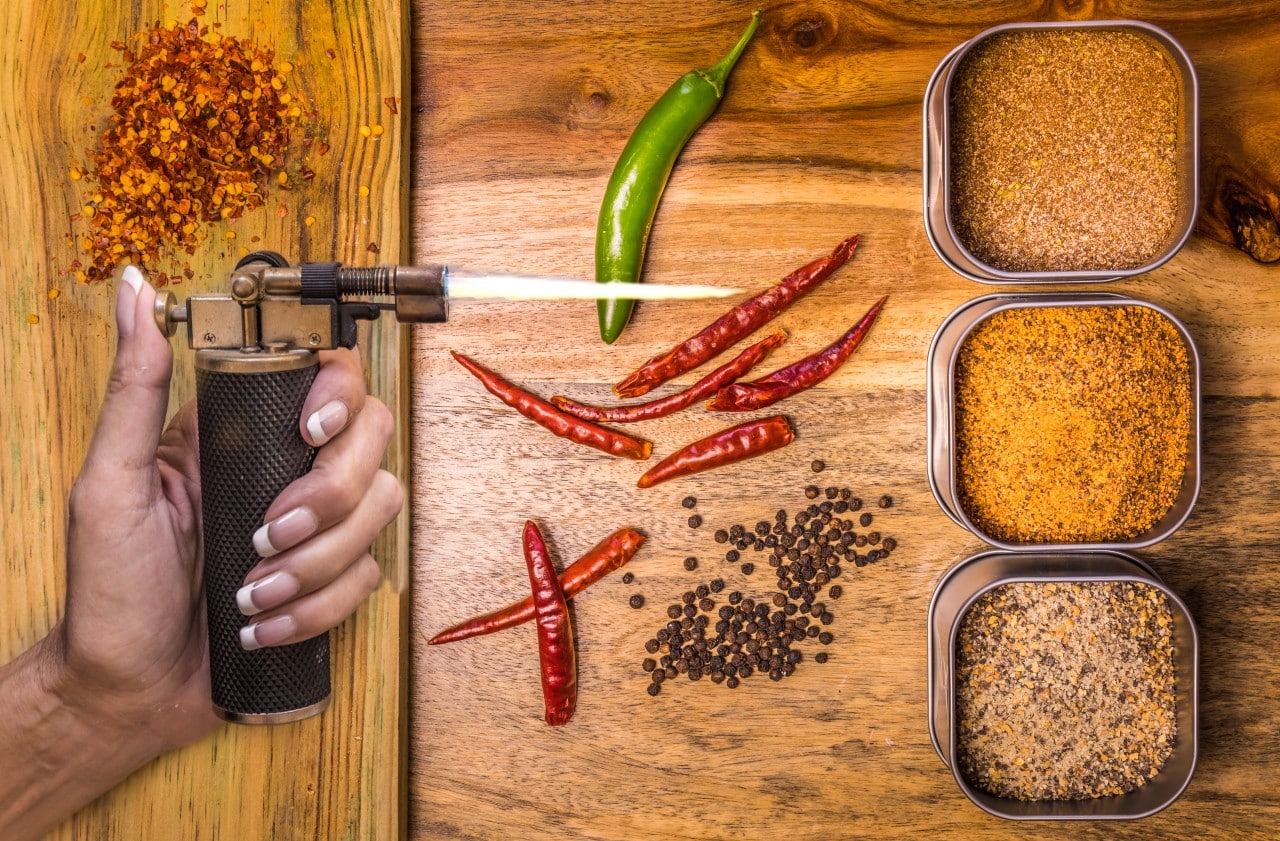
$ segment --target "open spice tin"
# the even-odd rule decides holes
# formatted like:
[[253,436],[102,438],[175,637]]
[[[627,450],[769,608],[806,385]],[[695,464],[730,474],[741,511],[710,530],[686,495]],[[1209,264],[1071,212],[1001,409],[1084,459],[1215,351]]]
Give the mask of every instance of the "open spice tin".
[[[1014,553],[991,550],[970,557],[949,570],[935,590],[928,612],[928,708],[931,739],[938,755],[951,770],[960,788],[976,805],[995,816],[1012,820],[1070,820],[1139,819],[1165,809],[1182,794],[1194,774],[1198,749],[1198,677],[1199,653],[1197,629],[1185,604],[1159,578],[1149,566],[1134,557],[1115,551]],[[1174,652],[1176,733],[1171,754],[1159,772],[1143,786],[1125,794],[1085,800],[1022,801],[996,796],[973,787],[959,769],[956,730],[956,641],[963,616],[984,593],[1008,583],[1070,583],[1099,581],[1137,582],[1157,589],[1165,595],[1173,617],[1172,637]]]
[[[1201,406],[1199,353],[1189,332],[1177,318],[1157,305],[1119,294],[1074,292],[1062,293],[1031,292],[1027,293],[998,293],[974,299],[956,309],[941,325],[932,339],[927,361],[927,403],[928,477],[937,504],[952,520],[986,542],[1010,552],[1057,552],[1136,549],[1150,546],[1169,536],[1188,518],[1198,499],[1201,473]],[[981,322],[999,312],[1015,308],[1060,307],[1094,307],[1137,306],[1150,308],[1169,320],[1186,345],[1191,383],[1191,412],[1186,461],[1181,487],[1171,509],[1146,532],[1124,541],[1099,543],[1027,544],[1010,543],[992,537],[975,524],[960,503],[957,490],[956,393],[954,385],[957,356],[969,333]]]
[[[1198,82],[1194,66],[1184,49],[1165,30],[1137,20],[1015,23],[994,27],[959,45],[942,60],[930,78],[924,95],[923,128],[924,221],[926,233],[936,253],[953,271],[975,281],[992,284],[1022,283],[1102,282],[1141,274],[1160,266],[1177,253],[1193,231],[1198,206],[1199,184]],[[1173,70],[1178,92],[1177,126],[1174,157],[1177,200],[1174,226],[1154,257],[1138,267],[1059,271],[1005,271],[977,258],[958,232],[952,212],[952,93],[957,69],[972,50],[989,39],[1007,33],[1071,30],[1118,31],[1136,34],[1153,45]],[[1047,125],[1044,130],[1052,134],[1054,127]]]

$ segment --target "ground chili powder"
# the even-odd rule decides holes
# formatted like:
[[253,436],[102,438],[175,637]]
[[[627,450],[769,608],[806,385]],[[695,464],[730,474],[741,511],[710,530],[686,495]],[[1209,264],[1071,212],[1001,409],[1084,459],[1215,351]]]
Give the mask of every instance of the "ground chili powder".
[[128,64],[112,98],[112,115],[92,156],[93,167],[86,180],[92,191],[85,196],[81,216],[89,228],[80,243],[89,261],[76,275],[84,283],[108,279],[118,265],[127,261],[148,269],[153,279],[163,284],[170,279],[158,267],[162,248],[192,254],[208,235],[202,223],[234,220],[263,205],[269,182],[287,183],[284,165],[291,138],[304,113],[288,86],[289,62],[276,62],[273,49],[208,30],[193,18],[188,24],[159,26],[138,36],[136,50],[119,43]]
[[1011,543],[1113,542],[1132,539],[1150,530],[1173,506],[1183,481],[1191,439],[1192,383],[1188,349],[1173,322],[1151,307],[1135,306],[1058,306],[1000,310],[975,326],[960,348],[955,367],[956,486],[960,504],[972,522],[988,536]]

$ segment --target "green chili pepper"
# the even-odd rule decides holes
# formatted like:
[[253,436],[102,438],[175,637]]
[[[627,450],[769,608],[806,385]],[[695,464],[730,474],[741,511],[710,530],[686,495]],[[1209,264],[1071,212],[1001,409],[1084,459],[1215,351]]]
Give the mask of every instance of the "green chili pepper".
[[[595,272],[597,282],[639,282],[648,238],[657,207],[676,159],[692,135],[713,114],[722,98],[727,78],[759,24],[760,10],[755,11],[748,27],[730,53],[712,67],[692,71],[679,78],[646,113],[633,132],[613,170],[600,211],[596,239]],[[606,344],[615,342],[630,318],[635,301],[628,299],[606,299],[598,302],[599,329]]]

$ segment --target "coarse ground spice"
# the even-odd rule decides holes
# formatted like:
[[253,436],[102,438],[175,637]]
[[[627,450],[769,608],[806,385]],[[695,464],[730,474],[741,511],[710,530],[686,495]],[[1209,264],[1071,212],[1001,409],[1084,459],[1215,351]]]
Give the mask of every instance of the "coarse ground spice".
[[1116,542],[1132,539],[1150,530],[1172,508],[1183,482],[1191,433],[1192,381],[1187,347],[1173,323],[1156,310],[1142,306],[1058,306],[999,310],[973,328],[959,350],[955,370],[955,465],[958,502],[970,519],[985,535],[1010,543]]
[[1180,128],[1180,84],[1170,59],[1152,40],[1129,31],[1077,30],[1005,32],[989,37],[966,54],[952,76],[949,131],[951,221],[960,240],[980,261],[1007,272],[1130,269],[1154,260],[1171,238],[1180,211],[1177,158]]
[[998,796],[1027,800],[1087,799],[1130,792],[1154,778],[1172,753],[1176,729],[1173,617],[1165,594],[1152,586],[1124,581],[1005,583],[979,597],[962,618],[956,641],[956,730],[958,766],[971,785]]
[[292,67],[288,62],[276,63],[273,49],[211,31],[193,19],[187,24],[159,26],[140,35],[136,55],[122,44],[128,66],[114,90],[110,123],[101,135],[86,182],[88,189],[80,215],[89,227],[80,244],[89,259],[76,278],[87,283],[108,279],[119,264],[128,261],[145,268],[161,284],[170,279],[158,266],[161,249],[193,252],[208,237],[203,223],[232,221],[263,205],[268,184],[288,185],[285,157],[304,110],[286,83]]

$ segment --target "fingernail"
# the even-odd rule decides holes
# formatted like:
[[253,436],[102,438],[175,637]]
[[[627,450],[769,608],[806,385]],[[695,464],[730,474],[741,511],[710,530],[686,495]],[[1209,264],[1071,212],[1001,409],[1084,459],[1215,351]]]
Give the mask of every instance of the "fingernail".
[[129,265],[124,268],[120,278],[122,282],[117,290],[116,316],[118,332],[121,337],[129,337],[133,332],[136,324],[135,317],[136,301],[144,279],[140,271],[134,265]]
[[262,526],[254,533],[252,541],[256,551],[262,558],[269,558],[294,545],[313,534],[318,527],[318,521],[314,513],[306,507],[298,507]]
[[236,598],[239,609],[245,616],[251,616],[284,603],[299,592],[300,584],[296,577],[286,572],[276,572],[250,584],[243,586],[237,593]]
[[240,631],[240,640],[243,650],[251,651],[284,642],[296,633],[297,628],[296,623],[292,616],[286,614],[245,626]]
[[310,415],[306,423],[307,428],[316,446],[322,446],[345,427],[349,416],[349,410],[345,404],[338,400],[332,400]]
[[142,285],[145,281],[143,274],[136,266],[130,264],[125,266],[122,272],[121,279],[130,285],[135,295],[140,293]]

